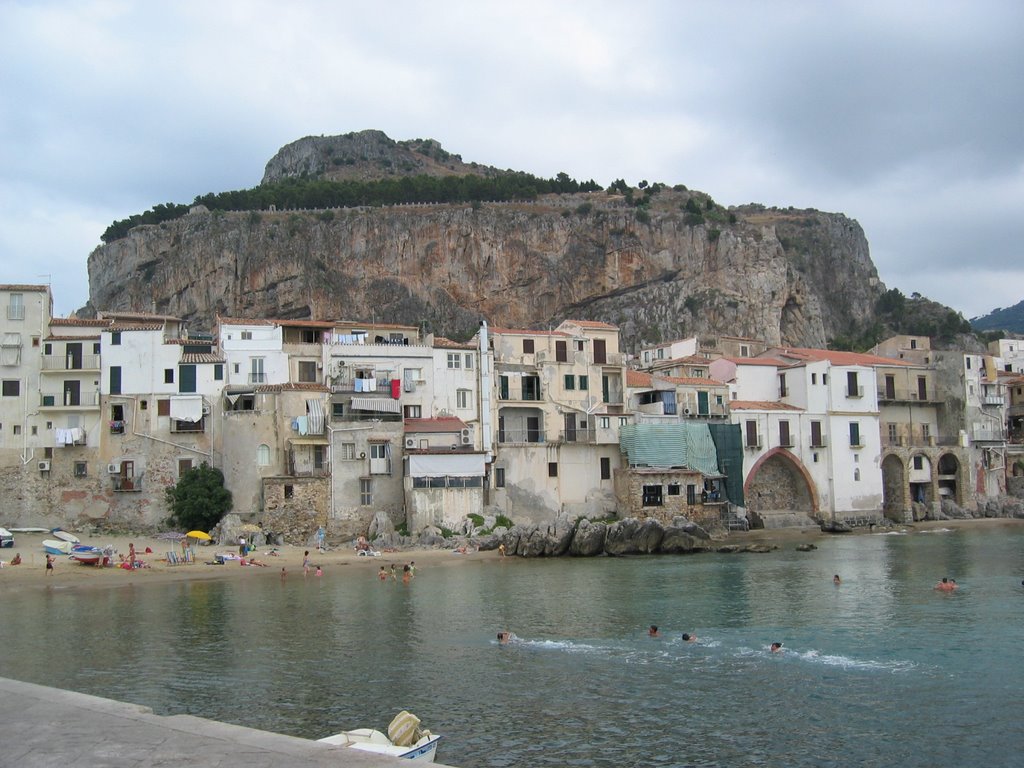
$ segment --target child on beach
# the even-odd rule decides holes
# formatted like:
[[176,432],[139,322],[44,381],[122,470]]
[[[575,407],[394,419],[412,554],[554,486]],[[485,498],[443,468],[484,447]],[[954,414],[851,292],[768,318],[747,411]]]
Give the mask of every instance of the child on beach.
[[46,556],[45,574],[48,576],[52,574],[54,570],[54,563],[55,559],[52,555],[48,554]]

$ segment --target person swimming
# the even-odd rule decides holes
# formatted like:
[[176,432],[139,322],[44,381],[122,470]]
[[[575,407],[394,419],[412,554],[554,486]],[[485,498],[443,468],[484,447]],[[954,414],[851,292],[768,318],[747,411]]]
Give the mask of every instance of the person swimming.
[[689,643],[693,643],[697,641],[697,635],[688,633],[682,633],[682,640]]
[[780,642],[773,642],[770,646],[770,651],[773,653],[778,653],[782,651],[783,644]]
[[508,643],[512,640],[514,636],[511,632],[507,631],[497,632],[497,639],[499,643],[504,645]]
[[940,582],[935,585],[935,589],[941,591],[955,591],[958,587],[955,581],[950,579],[947,577],[943,577]]
[[660,637],[659,628],[655,625],[650,625],[648,632],[649,637]]
[[841,585],[841,580],[839,575],[837,574],[836,573],[833,577],[833,584],[837,586]]

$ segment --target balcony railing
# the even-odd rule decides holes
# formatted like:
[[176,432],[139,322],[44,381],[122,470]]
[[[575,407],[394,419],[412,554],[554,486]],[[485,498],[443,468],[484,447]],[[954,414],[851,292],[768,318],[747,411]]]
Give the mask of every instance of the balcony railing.
[[598,442],[596,429],[579,429],[575,430],[564,430],[559,433],[559,441],[563,443],[594,444]]
[[113,491],[118,492],[139,492],[143,490],[142,485],[142,477],[126,477],[119,475],[113,475],[111,478],[113,486]]
[[982,406],[1001,406],[1005,405],[1005,397],[998,395],[984,395],[980,398]]
[[41,355],[42,371],[100,370],[100,356],[95,354],[89,354],[83,355],[76,359],[65,355],[45,355]]
[[997,442],[1004,441],[1006,437],[1005,431],[1000,429],[974,429],[971,433],[971,438],[973,441],[992,442]]
[[935,403],[940,402],[940,398],[936,394],[935,390],[927,390],[921,393],[918,389],[902,388],[891,389],[884,387],[878,387],[878,399],[882,402],[900,402]]
[[532,401],[534,402],[542,400],[542,394],[539,388],[535,389],[528,388],[524,389],[510,388],[504,391],[499,390],[498,399],[502,401]]
[[88,392],[76,394],[69,392],[41,392],[40,397],[40,408],[67,408],[98,407],[100,400],[99,392]]
[[170,428],[170,433],[202,433],[205,431],[204,424],[205,419],[201,419],[196,422],[185,421],[176,419],[171,419]]
[[248,384],[263,384],[267,382],[267,374],[264,372],[250,372],[248,375]]
[[542,443],[546,443],[546,437],[543,431],[527,429],[519,430],[506,430],[498,431],[498,442],[508,444],[519,444]]

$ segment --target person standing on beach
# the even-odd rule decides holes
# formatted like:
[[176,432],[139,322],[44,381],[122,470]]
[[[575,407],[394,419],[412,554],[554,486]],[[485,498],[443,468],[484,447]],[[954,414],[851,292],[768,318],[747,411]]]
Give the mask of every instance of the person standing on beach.
[[304,576],[308,575],[310,568],[309,552],[307,549],[304,553],[303,564],[303,568]]
[[50,576],[54,570],[54,564],[55,558],[51,555],[47,553],[46,558],[45,572],[46,576]]
[[325,530],[323,526],[319,526],[316,533],[318,552],[323,553],[325,550]]
[[415,578],[415,572],[416,570],[415,561],[410,561],[409,566],[410,578]]
[[385,570],[385,566],[381,565],[379,572],[379,580],[386,581],[387,577],[387,574]]
[[133,543],[129,543],[129,569],[134,570],[136,562],[136,551]]

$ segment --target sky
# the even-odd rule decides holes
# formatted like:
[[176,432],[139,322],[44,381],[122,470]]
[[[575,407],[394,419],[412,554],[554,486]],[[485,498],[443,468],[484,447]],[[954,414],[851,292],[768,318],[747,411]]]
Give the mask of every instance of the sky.
[[1024,300],[1024,4],[1016,0],[845,2],[551,1],[275,1],[63,2],[0,0],[0,283],[52,284],[57,315],[69,315],[88,299],[87,259],[108,224],[164,202],[188,203],[199,194],[254,187],[277,149],[301,137],[380,129],[394,139],[433,138],[465,160],[552,177],[561,171],[606,185],[618,178],[687,185],[725,205],[758,204],[842,212],[862,225],[885,286],[939,300],[970,318]]

